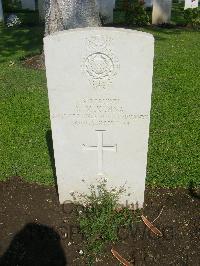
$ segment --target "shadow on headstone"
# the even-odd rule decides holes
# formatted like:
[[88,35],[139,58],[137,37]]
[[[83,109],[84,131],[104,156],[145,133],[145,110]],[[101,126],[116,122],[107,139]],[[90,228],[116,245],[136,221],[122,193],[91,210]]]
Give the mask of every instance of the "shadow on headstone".
[[55,165],[54,152],[53,147],[52,132],[51,130],[47,130],[46,135],[46,140],[48,148],[49,155],[50,157],[51,167],[53,172],[54,182],[56,187],[57,193],[58,194],[57,180],[56,175],[56,169]]
[[200,199],[200,195],[195,189],[194,182],[192,181],[190,181],[188,189],[189,191],[189,195],[193,198]]
[[0,266],[52,266],[63,266],[67,265],[67,261],[65,257],[64,252],[61,246],[60,240],[60,236],[53,229],[49,227],[44,225],[40,225],[32,223],[30,223],[26,225],[25,224],[24,228],[15,235],[8,249],[0,259]]

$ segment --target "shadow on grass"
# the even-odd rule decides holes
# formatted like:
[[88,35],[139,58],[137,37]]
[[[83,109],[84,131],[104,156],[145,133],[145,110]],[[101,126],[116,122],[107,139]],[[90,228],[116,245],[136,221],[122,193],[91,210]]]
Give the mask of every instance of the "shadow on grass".
[[1,25],[0,28],[0,62],[4,62],[7,61],[13,57],[15,57],[21,53],[23,55],[31,55],[35,53],[39,53],[42,49],[43,28],[41,27],[22,27],[8,28],[4,26]]
[[60,240],[60,236],[51,228],[45,225],[41,225],[33,223],[29,223],[24,226],[24,228],[15,235],[8,249],[0,259],[0,266],[23,265],[32,265],[43,266],[47,265],[56,266],[63,266],[67,265],[67,263],[64,252],[61,246]]
[[53,147],[52,132],[53,131],[49,130],[46,133],[46,140],[48,148],[49,155],[51,164],[51,166],[53,173],[54,182],[56,189],[58,195],[58,188],[57,184],[56,169],[55,165],[54,152]]

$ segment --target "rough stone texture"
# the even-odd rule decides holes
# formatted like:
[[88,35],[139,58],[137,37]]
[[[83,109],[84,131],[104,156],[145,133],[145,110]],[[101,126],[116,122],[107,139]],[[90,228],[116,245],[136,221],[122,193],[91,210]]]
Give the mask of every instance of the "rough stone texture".
[[45,17],[46,25],[46,35],[65,29],[69,29],[87,27],[95,27],[101,25],[99,16],[98,11],[95,0],[45,0],[45,7],[46,13]]
[[98,8],[99,12],[103,18],[104,25],[105,24],[112,23],[113,21],[113,10],[115,7],[115,0],[96,0],[96,1]]
[[[96,27],[101,25],[97,8],[95,0],[68,0],[68,3],[63,6],[62,10],[64,11],[63,15],[65,28],[68,29],[74,28],[91,27]],[[67,9],[67,11],[66,12],[63,10]]]
[[185,5],[184,9],[193,8],[197,8],[198,6],[198,0],[185,0]]
[[35,10],[35,0],[21,0],[22,8],[23,9]]
[[64,23],[61,9],[60,8],[59,1],[55,0],[46,0],[45,3],[45,12],[46,10],[45,19],[45,35],[50,35],[50,34],[64,30]]
[[0,0],[0,21],[1,23],[4,19],[3,14],[2,1]]
[[118,187],[126,184],[127,193],[132,193],[129,197],[124,195],[120,202],[129,206],[135,204],[142,208],[144,197],[148,142],[150,115],[153,67],[153,46],[154,40],[151,34],[130,30],[107,28],[86,28],[88,29],[70,30],[61,32],[44,38],[44,46],[52,131],[59,197],[60,203],[72,199],[70,192],[76,191],[81,192],[87,192],[87,185],[80,180],[85,179],[87,184],[96,183],[98,178],[107,177],[109,187]]
[[159,24],[169,23],[171,18],[171,14],[172,0],[164,0],[166,1],[160,0],[153,0],[153,5],[152,20],[152,24],[158,25]]

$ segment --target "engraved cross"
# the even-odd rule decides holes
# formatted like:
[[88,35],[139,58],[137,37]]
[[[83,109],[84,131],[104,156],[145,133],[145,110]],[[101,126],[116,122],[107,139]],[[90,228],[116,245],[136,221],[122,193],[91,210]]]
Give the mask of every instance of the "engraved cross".
[[103,175],[103,152],[105,151],[109,151],[116,152],[117,150],[117,144],[116,144],[112,146],[104,146],[103,143],[103,132],[106,130],[96,130],[98,138],[98,142],[97,146],[86,146],[85,144],[81,145],[83,146],[83,150],[92,151],[97,151],[98,155],[98,175]]

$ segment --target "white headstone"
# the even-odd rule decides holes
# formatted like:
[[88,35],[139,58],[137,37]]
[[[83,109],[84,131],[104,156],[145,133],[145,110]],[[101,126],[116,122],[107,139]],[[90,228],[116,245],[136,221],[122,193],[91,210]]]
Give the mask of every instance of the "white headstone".
[[23,9],[35,10],[35,0],[21,0],[22,8]]
[[152,7],[153,4],[153,0],[144,0],[145,2],[145,7]]
[[112,23],[113,21],[113,11],[115,7],[115,0],[96,0],[96,1],[98,8],[99,12],[104,19],[104,23],[106,24],[108,23]]
[[96,177],[107,177],[109,187],[121,186],[126,182],[127,193],[131,193],[131,197],[125,196],[121,198],[121,203],[129,205],[138,203],[139,207],[143,206],[144,197],[149,129],[151,100],[153,66],[154,46],[154,40],[151,34],[131,30],[108,28],[88,28],[64,31],[44,38],[44,47],[50,111],[57,179],[60,204],[67,200],[71,200],[70,191],[87,192],[87,188],[80,180],[84,179],[90,184],[96,182]]
[[198,6],[198,0],[185,0],[185,5],[184,9],[193,8],[197,8]]
[[0,0],[0,22],[2,22],[4,20],[3,13],[2,1]]
[[158,24],[169,23],[171,18],[171,12],[172,4],[172,0],[153,0],[153,5],[152,20],[152,24]]

